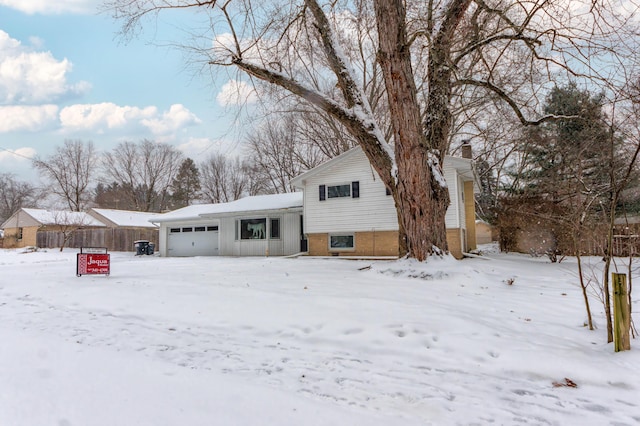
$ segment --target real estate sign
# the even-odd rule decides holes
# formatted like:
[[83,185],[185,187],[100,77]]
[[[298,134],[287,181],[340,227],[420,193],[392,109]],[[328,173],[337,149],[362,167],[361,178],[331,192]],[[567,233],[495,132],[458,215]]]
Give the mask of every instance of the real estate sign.
[[82,248],[80,253],[77,254],[77,264],[76,273],[78,277],[85,275],[94,275],[98,274],[105,275],[110,275],[110,254],[108,254],[106,248],[87,248],[89,249]]

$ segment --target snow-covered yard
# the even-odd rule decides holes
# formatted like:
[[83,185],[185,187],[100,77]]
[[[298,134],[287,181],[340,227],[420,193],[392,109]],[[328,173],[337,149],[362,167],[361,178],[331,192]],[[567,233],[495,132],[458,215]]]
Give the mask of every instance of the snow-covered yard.
[[[377,262],[300,258],[179,258],[135,257],[129,253],[112,253],[112,276],[75,276],[76,250],[27,253],[0,249],[0,425],[154,425],[468,425],[475,424],[632,425],[640,423],[640,341],[632,340],[632,351],[615,354],[606,342],[601,304],[592,300],[599,330],[589,331],[583,326],[586,316],[572,258],[558,264],[519,255],[489,254],[490,260],[478,259],[433,261],[425,266],[405,261]],[[632,309],[640,311],[637,295]]]

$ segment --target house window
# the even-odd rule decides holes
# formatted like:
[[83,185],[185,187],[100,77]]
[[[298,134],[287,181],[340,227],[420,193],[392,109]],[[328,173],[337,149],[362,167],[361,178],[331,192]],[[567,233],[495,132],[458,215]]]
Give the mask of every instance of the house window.
[[194,228],[195,232],[205,232],[206,227],[202,226],[200,227],[196,227]]
[[23,228],[21,227],[18,228],[18,233],[17,238],[19,241],[23,239]]
[[181,228],[170,228],[170,233],[179,233],[181,232]]
[[261,218],[257,219],[243,219],[239,221],[240,225],[239,228],[240,240],[262,240],[266,239],[266,218]]
[[351,197],[351,184],[347,184],[343,185],[327,186],[327,198],[336,198]]
[[359,198],[360,192],[359,181],[354,181],[350,184],[346,184],[326,186],[327,185],[319,185],[319,201],[324,201],[328,198]]
[[182,230],[183,234],[185,232],[192,232],[193,230],[193,228],[191,227],[186,227],[182,228]]
[[207,231],[218,231],[218,226],[208,226],[207,229]]
[[274,218],[270,219],[270,239],[280,239],[280,219],[278,218]]
[[330,235],[329,244],[330,244],[329,248],[334,251],[343,250],[352,250],[355,248],[354,239],[354,234],[343,234],[341,235]]

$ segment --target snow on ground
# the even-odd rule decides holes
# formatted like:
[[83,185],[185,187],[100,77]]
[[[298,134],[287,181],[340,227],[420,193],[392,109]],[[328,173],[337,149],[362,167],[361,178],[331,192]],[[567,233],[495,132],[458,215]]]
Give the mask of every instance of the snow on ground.
[[[634,339],[631,351],[616,354],[606,340],[602,306],[594,299],[591,303],[599,329],[591,332],[584,327],[585,312],[572,258],[555,265],[542,258],[491,253],[484,259],[430,261],[426,266],[407,261],[349,261],[337,259],[231,258],[219,257],[183,258],[135,257],[130,253],[112,253],[112,276],[75,276],[75,250],[26,253],[0,249],[0,425],[191,425],[571,425],[632,425],[640,423],[640,352]],[[633,310],[639,312],[640,304],[635,296]],[[578,387],[554,386],[571,382]]]

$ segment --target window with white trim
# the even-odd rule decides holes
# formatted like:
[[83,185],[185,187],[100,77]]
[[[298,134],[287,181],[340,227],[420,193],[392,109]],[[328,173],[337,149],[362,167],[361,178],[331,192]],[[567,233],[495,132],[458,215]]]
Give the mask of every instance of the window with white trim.
[[319,185],[319,201],[324,201],[328,199],[335,198],[360,198],[360,190],[359,181],[352,181],[354,182],[344,184],[334,185]]
[[327,198],[336,198],[351,197],[351,184],[345,184],[343,185],[336,185],[327,187]]

